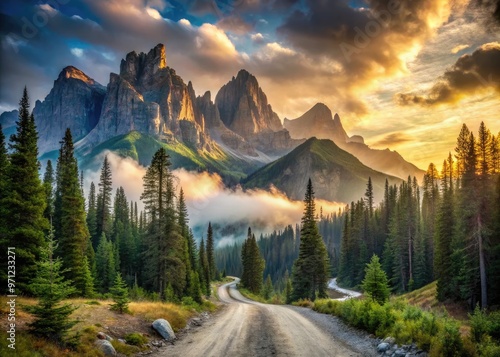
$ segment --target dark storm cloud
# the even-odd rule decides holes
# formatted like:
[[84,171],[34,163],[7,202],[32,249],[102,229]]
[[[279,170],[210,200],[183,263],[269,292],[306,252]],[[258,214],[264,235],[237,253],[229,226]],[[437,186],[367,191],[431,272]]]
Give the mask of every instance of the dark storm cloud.
[[460,57],[452,67],[445,72],[426,94],[422,95],[411,93],[399,93],[396,98],[399,104],[404,105],[412,104],[427,105],[434,105],[446,103],[454,103],[465,96],[492,89],[500,93],[500,43],[496,42],[482,45],[471,54],[467,54]]

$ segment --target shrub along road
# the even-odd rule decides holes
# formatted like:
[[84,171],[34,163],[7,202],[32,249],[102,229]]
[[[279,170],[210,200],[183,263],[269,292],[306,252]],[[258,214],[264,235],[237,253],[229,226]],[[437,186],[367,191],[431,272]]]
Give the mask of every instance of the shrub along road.
[[173,346],[169,346],[157,356],[177,356],[181,357],[214,356],[250,356],[254,357],[283,356],[305,356],[309,357],[322,356],[367,356],[376,355],[372,343],[366,334],[359,333],[347,327],[335,317],[320,314],[305,308],[286,306],[262,304],[249,300],[242,296],[236,288],[239,279],[221,286],[218,290],[219,299],[226,305],[217,314],[202,327],[191,332]]

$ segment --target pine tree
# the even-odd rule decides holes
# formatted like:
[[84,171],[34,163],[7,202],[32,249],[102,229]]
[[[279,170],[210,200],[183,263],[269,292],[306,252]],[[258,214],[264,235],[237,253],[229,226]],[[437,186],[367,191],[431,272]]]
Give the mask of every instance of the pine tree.
[[164,148],[160,148],[155,154],[143,180],[144,184],[144,191],[141,197],[144,202],[147,215],[149,221],[145,236],[147,247],[144,258],[147,262],[146,280],[150,287],[163,297],[167,284],[171,284],[178,298],[181,298],[185,290],[186,284],[185,243],[184,238],[180,233],[175,203],[173,176],[170,170],[170,158]]
[[[0,249],[5,252],[8,246],[7,241],[7,235],[6,226],[7,216],[8,212],[6,208],[7,204],[6,203],[7,193],[9,192],[8,185],[8,179],[9,159],[8,155],[5,141],[5,137],[2,131],[2,127],[0,123]],[[6,281],[7,277],[6,273],[7,271],[7,267],[6,258],[0,265],[0,281]]]
[[[43,216],[46,205],[46,200],[44,188],[40,180],[38,170],[39,169],[37,139],[38,137],[34,117],[29,114],[29,101],[28,94],[25,87],[20,103],[16,134],[11,136],[9,147],[11,151],[10,160],[6,174],[6,194],[3,198],[2,207],[6,216],[4,222],[4,232],[0,232],[4,238],[5,245],[16,247],[16,287],[21,292],[27,291],[29,282],[36,276],[36,262],[40,257],[40,250],[45,245],[44,232],[48,227],[48,220]],[[7,271],[6,264],[6,259],[2,259],[2,275]]]
[[88,203],[87,216],[86,220],[93,248],[97,250],[97,244],[98,246],[100,236],[97,236],[97,208],[96,195],[95,186],[93,182],[91,182],[89,194],[88,199]]
[[215,263],[214,248],[213,230],[212,229],[211,223],[209,222],[207,234],[206,249],[209,271],[210,279],[213,280],[215,279],[216,271]]
[[99,192],[97,196],[96,203],[96,215],[97,219],[96,226],[96,236],[99,237],[101,236],[103,232],[109,237],[111,236],[111,206],[112,184],[112,177],[111,168],[107,156],[105,156],[101,170],[100,179],[98,184],[99,188]]
[[68,319],[70,315],[76,308],[69,304],[60,304],[60,302],[76,291],[71,285],[70,281],[64,280],[63,276],[62,263],[59,258],[54,259],[54,251],[56,248],[53,229],[51,227],[47,240],[47,245],[41,248],[41,258],[37,263],[38,268],[36,276],[31,283],[30,288],[35,296],[39,298],[38,305],[23,307],[29,312],[35,316],[35,320],[29,324],[32,333],[36,336],[43,337],[59,343],[64,342],[70,328],[78,322]]
[[128,297],[128,290],[127,286],[125,282],[122,278],[120,273],[117,273],[112,288],[110,289],[114,303],[111,306],[112,309],[117,311],[121,314],[128,312],[128,305],[130,301]]
[[44,191],[45,189],[46,207],[44,212],[44,216],[49,222],[53,218],[54,212],[54,185],[55,181],[54,176],[54,172],[51,160],[48,160],[43,181]]
[[115,280],[116,274],[115,266],[114,249],[112,242],[108,241],[106,237],[105,233],[102,233],[100,241],[96,253],[96,280],[99,287],[100,292],[103,293],[107,292],[110,288]]
[[202,284],[202,290],[207,297],[209,297],[211,293],[210,282],[210,272],[205,247],[204,239],[203,238],[200,244],[199,255],[199,263],[200,269],[199,273],[200,277],[200,281]]
[[369,264],[367,264],[365,271],[365,277],[362,283],[362,287],[365,293],[368,297],[382,305],[388,300],[390,292],[387,277],[381,266],[378,256],[373,255]]
[[270,299],[273,292],[273,288],[272,281],[270,275],[267,275],[266,282],[265,280],[264,288],[262,294],[265,300],[269,300]]
[[63,257],[63,267],[67,270],[65,274],[66,278],[74,282],[75,287],[80,294],[85,291],[86,270],[89,266],[85,262],[85,254],[90,238],[86,222],[85,206],[78,175],[78,167],[74,152],[73,142],[71,132],[67,129],[63,140],[61,143],[60,154],[57,165],[57,185],[56,194],[55,217],[59,230],[55,230],[59,243],[57,252],[59,256]]
[[370,218],[373,216],[374,204],[373,187],[371,177],[369,177],[365,194],[365,199],[368,209]]
[[304,213],[302,218],[301,239],[298,259],[295,261],[292,276],[293,296],[293,300],[308,298],[314,301],[317,296],[321,298],[327,297],[326,291],[328,278],[328,258],[325,245],[319,233],[315,218],[315,210],[314,193],[311,180],[309,178],[304,203]]

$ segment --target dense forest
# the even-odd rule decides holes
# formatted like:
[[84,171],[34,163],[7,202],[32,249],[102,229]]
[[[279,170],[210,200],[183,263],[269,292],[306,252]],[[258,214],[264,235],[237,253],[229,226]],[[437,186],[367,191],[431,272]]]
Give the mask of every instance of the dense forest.
[[[365,196],[347,206],[343,210],[325,215],[322,210],[316,216],[317,226],[327,248],[332,276],[338,276],[339,283],[348,287],[360,286],[365,275],[365,267],[375,253],[380,259],[382,266],[388,277],[392,291],[398,293],[414,290],[438,279],[438,298],[466,301],[472,309],[478,302],[482,307],[500,305],[499,283],[500,266],[500,134],[494,137],[482,122],[477,137],[464,124],[458,136],[456,148],[444,161],[440,173],[433,162],[429,166],[421,185],[412,177],[398,185],[390,185],[386,183],[384,197],[381,203],[375,207],[371,179],[368,180]],[[271,276],[276,291],[282,291],[286,286],[286,278],[291,275],[293,262],[297,259],[299,252],[301,225],[287,226],[281,231],[261,236],[257,243],[265,260],[264,276]],[[228,274],[240,275],[242,268],[239,259],[240,246],[236,244],[216,251],[218,269],[225,269]]]
[[[108,159],[104,158],[98,184],[90,183],[88,199],[84,199],[83,175],[78,168],[71,131],[67,130],[61,144],[55,170],[51,160],[47,162],[44,174],[41,180],[37,144],[37,132],[33,115],[29,111],[29,99],[26,88],[20,103],[16,133],[9,138],[8,147],[0,127],[0,248],[5,252],[8,247],[14,247],[16,254],[15,292],[19,295],[39,297],[41,302],[39,314],[45,317],[57,312],[56,303],[66,296],[103,297],[123,294],[124,288],[130,290],[131,297],[178,302],[187,297],[198,303],[202,303],[202,295],[209,296],[211,292],[210,281],[220,275],[215,271],[214,240],[210,224],[207,233],[207,240],[198,246],[188,225],[189,219],[182,189],[175,187],[168,154],[161,148],[155,153],[144,177],[142,199],[145,207],[144,211],[138,212],[137,202],[128,201],[123,186],[116,190],[113,203],[112,173]],[[2,260],[1,276],[6,282],[7,260]],[[65,309],[66,316],[73,310]]]

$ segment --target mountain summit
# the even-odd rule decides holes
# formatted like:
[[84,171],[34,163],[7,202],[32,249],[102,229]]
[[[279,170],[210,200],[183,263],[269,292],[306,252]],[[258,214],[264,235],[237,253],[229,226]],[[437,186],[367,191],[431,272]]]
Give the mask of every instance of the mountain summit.
[[240,70],[236,77],[222,87],[216,95],[215,102],[219,110],[221,119],[228,128],[245,138],[249,138],[253,135],[261,132],[278,131],[282,129],[281,121],[268,102],[267,97],[259,85],[256,78],[246,70]]
[[305,138],[316,137],[319,139],[330,139],[337,143],[342,142],[347,142],[349,138],[343,127],[338,114],[336,114],[334,118],[330,109],[324,103],[318,103],[298,118],[292,120],[285,118],[284,123],[285,128],[289,131],[291,136],[295,138]]

